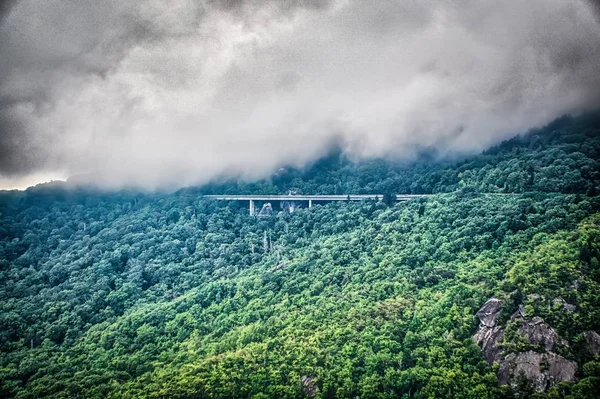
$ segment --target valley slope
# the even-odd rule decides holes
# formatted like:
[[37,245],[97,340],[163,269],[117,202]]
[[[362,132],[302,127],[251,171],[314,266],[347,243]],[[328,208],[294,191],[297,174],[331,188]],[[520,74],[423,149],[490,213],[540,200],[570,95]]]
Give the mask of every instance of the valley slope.
[[[600,330],[600,128],[597,114],[574,118],[565,117],[544,128],[503,143],[477,156],[453,162],[419,162],[409,165],[376,160],[353,163],[336,153],[304,170],[282,169],[269,180],[254,182],[221,181],[168,194],[147,194],[131,191],[103,192],[58,183],[0,195],[0,396],[22,398],[110,397],[115,398],[243,398],[296,397],[425,398],[596,397],[600,388],[600,362],[585,337]],[[535,394],[532,381],[513,375],[508,385],[498,385],[499,364],[489,365],[483,350],[473,339],[480,325],[476,312],[492,297],[502,302],[497,322],[507,328],[499,348],[505,355],[546,351],[517,331],[512,316],[521,309],[526,319],[541,318],[563,341],[556,353],[577,366],[572,382],[551,383]],[[373,193],[429,193],[434,195],[401,203],[374,202],[332,203],[261,218],[249,216],[245,206],[202,199],[202,194],[229,193],[277,194],[292,190],[308,194]]]

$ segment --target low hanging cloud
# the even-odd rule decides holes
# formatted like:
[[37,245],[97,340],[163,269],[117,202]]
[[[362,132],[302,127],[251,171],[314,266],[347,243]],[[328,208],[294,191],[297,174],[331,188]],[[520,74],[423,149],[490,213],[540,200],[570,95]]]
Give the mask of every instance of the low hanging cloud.
[[180,0],[106,1],[22,0],[7,3],[0,11],[0,183],[8,187],[41,175],[66,176],[80,174],[104,187],[171,188],[203,183],[218,176],[262,177],[285,165],[304,166],[338,145],[351,157],[390,157],[409,160],[425,148],[442,154],[471,153],[531,127],[542,125],[563,114],[590,109],[600,104],[600,23],[597,6],[586,0],[456,0],[444,2],[429,0],[383,1],[351,0],[310,1],[292,0]]

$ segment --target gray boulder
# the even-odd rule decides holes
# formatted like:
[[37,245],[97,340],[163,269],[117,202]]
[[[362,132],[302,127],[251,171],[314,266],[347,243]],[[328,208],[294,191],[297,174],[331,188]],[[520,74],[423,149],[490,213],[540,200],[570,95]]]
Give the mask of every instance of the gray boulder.
[[477,344],[481,346],[487,361],[490,365],[495,361],[499,361],[500,349],[498,343],[502,341],[503,337],[503,330],[501,326],[496,326],[499,315],[501,306],[501,300],[494,298],[488,300],[476,314],[480,321],[480,326],[473,338]]
[[541,346],[547,351],[552,351],[556,344],[567,345],[566,341],[559,337],[558,333],[548,324],[541,318],[536,316],[529,320],[523,317],[520,314],[514,313],[510,320],[516,321],[520,323],[518,330],[520,335],[526,337],[531,344]]
[[533,385],[536,390],[541,392],[546,390],[560,382],[575,382],[576,363],[554,353],[540,353],[532,351],[526,351],[528,352],[512,353],[507,356],[501,364],[498,374],[499,381],[501,385],[508,384],[515,385],[516,379],[521,375],[528,379]]
[[482,326],[491,328],[495,326],[500,312],[501,302],[498,298],[492,298],[488,300],[476,314],[480,321]]
[[273,211],[272,207],[270,203],[265,203],[262,207],[258,215],[259,216],[268,216],[272,215]]
[[594,331],[587,331],[583,333],[583,335],[587,344],[587,348],[589,352],[593,355],[595,355],[600,354],[600,335],[598,334]]
[[[477,313],[480,322],[480,326],[473,338],[481,347],[489,364],[499,363],[498,379],[501,385],[508,384],[515,386],[518,377],[523,376],[531,382],[537,391],[545,391],[559,382],[574,382],[577,364],[551,351],[559,345],[568,345],[567,341],[561,338],[555,330],[540,317],[527,318],[523,305],[511,316],[509,323],[517,323],[517,332],[528,340],[531,344],[539,346],[540,352],[532,351],[509,353],[502,349],[506,327],[498,324],[501,305],[500,299],[492,298],[485,303]],[[585,337],[598,344],[597,348],[600,352],[600,336],[592,332]]]
[[318,394],[319,390],[315,380],[315,377],[311,376],[303,376],[300,378],[300,382],[302,389],[303,392],[306,396],[311,398],[316,396]]
[[473,338],[478,345],[482,348],[487,361],[490,365],[501,360],[501,350],[499,344],[503,340],[504,332],[501,326],[489,327],[481,325],[474,337]]

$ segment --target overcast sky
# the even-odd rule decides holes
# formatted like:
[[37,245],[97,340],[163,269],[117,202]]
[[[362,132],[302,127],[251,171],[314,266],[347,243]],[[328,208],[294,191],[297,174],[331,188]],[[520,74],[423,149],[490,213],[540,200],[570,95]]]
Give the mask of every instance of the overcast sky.
[[407,160],[426,148],[447,154],[476,152],[511,135],[548,122],[558,116],[596,107],[600,92],[600,21],[597,7],[588,0],[328,0],[138,0],[17,0],[0,6],[0,188],[22,187],[41,181],[84,173],[103,187],[173,188],[205,182],[218,175],[262,178],[283,165],[306,165],[337,145],[353,157],[387,157]]

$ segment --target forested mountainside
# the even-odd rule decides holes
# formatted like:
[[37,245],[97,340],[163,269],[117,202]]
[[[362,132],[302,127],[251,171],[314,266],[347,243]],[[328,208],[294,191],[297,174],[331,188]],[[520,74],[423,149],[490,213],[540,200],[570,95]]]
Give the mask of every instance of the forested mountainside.
[[[597,398],[600,394],[600,216],[600,124],[598,116],[566,117],[542,129],[513,139],[474,157],[455,162],[421,162],[411,166],[376,160],[355,164],[335,155],[303,171],[287,168],[268,180],[252,183],[222,182],[169,194],[109,193],[57,184],[42,185],[23,192],[5,192],[0,195],[0,392],[2,398],[305,398]],[[251,217],[243,205],[204,200],[202,193],[286,193],[290,190],[306,193],[430,193],[434,195],[396,204],[376,201],[330,203],[266,217]]]

